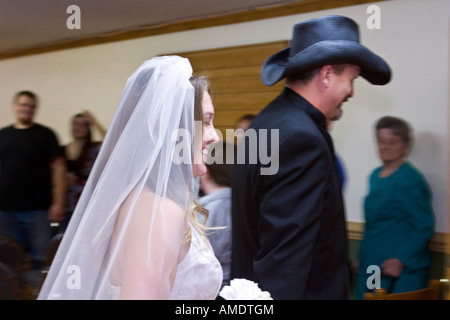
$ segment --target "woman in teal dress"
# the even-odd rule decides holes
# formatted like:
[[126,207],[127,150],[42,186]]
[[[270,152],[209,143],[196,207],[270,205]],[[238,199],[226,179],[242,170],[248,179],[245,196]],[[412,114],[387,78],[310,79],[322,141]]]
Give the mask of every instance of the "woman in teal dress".
[[383,117],[378,122],[376,128],[376,135],[379,155],[383,165],[372,172],[369,182],[369,192],[364,202],[365,220],[364,238],[361,245],[358,283],[356,291],[356,299],[362,299],[365,292],[369,291],[368,284],[373,285],[376,278],[372,266],[377,266],[381,272],[380,285],[390,293],[406,292],[421,289],[426,286],[427,269],[429,265],[429,255],[428,244],[434,233],[434,218],[431,202],[431,191],[424,177],[412,164],[407,161],[407,155],[410,148],[410,137],[409,128],[405,121],[392,117]]

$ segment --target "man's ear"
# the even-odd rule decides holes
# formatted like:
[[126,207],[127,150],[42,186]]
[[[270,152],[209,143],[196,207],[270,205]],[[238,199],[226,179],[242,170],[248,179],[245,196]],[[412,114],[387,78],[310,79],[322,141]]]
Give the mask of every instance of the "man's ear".
[[319,73],[319,78],[322,85],[326,88],[327,88],[330,86],[332,75],[334,71],[332,65],[326,65],[322,67]]

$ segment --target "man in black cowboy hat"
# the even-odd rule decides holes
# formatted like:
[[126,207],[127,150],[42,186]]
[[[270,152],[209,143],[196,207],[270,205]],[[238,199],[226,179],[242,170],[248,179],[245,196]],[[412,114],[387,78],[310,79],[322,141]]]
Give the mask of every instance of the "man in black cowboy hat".
[[[346,231],[345,216],[332,139],[327,130],[327,122],[339,119],[342,113],[341,104],[353,96],[353,81],[360,75],[373,84],[384,85],[390,81],[391,74],[389,66],[382,59],[360,44],[358,26],[353,20],[342,16],[327,16],[294,25],[293,37],[290,47],[275,54],[264,63],[261,73],[263,82],[270,86],[286,77],[286,86],[279,96],[266,107],[253,121],[249,129],[258,132],[263,128],[270,132],[279,129],[279,147],[274,151],[269,144],[267,154],[278,153],[279,161],[278,171],[272,175],[262,175],[260,170],[263,165],[258,160],[257,164],[235,164],[232,194],[232,214],[233,244],[231,278],[246,278],[257,282],[262,289],[269,291],[274,299],[346,299],[350,297],[349,275],[346,246]],[[248,154],[249,147],[247,142],[245,148]]]

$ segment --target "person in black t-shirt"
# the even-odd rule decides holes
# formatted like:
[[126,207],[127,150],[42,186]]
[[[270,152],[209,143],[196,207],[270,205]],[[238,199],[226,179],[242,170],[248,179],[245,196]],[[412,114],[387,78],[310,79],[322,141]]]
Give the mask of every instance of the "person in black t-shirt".
[[60,149],[57,137],[52,130],[33,121],[37,105],[37,96],[29,91],[21,91],[14,96],[13,107],[16,117],[15,123],[0,130],[0,235],[12,236],[20,242],[26,252],[30,252],[33,268],[41,269],[51,234],[50,222],[61,222],[64,218],[65,212],[66,182],[65,178],[66,170],[66,165]]

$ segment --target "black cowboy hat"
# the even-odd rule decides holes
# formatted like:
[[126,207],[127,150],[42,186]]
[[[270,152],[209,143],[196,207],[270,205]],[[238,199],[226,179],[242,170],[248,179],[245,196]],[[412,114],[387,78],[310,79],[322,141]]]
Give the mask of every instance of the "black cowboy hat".
[[262,66],[261,75],[263,83],[268,86],[273,85],[282,79],[295,74],[299,74],[316,69],[325,65],[347,63],[357,65],[361,68],[361,76],[373,84],[378,85],[383,85],[389,82],[391,78],[391,71],[387,63],[380,57],[359,43],[359,32],[358,25],[352,20],[346,17],[333,15],[314,19],[299,23],[294,26],[293,35],[291,42],[290,47],[278,52],[266,60]]

